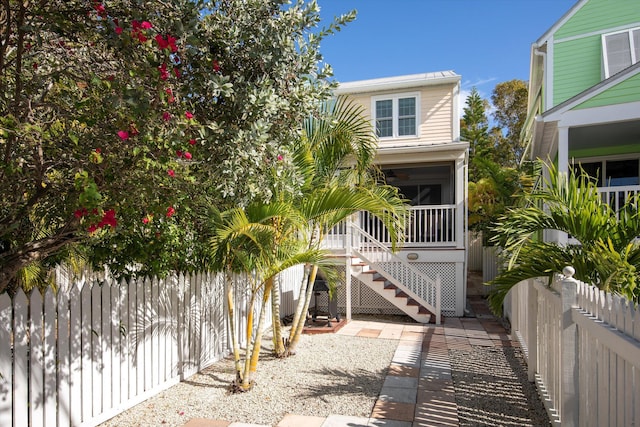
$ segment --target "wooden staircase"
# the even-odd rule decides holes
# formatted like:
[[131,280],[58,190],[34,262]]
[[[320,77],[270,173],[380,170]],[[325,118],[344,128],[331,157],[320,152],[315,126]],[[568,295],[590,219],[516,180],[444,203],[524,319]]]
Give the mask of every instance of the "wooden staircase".
[[365,261],[357,257],[351,257],[351,264],[352,268],[351,272],[352,276],[356,278],[380,295],[396,307],[415,320],[420,323],[433,323],[436,319],[431,312],[424,305],[419,302],[421,298],[406,287],[401,284],[394,282],[373,268]]

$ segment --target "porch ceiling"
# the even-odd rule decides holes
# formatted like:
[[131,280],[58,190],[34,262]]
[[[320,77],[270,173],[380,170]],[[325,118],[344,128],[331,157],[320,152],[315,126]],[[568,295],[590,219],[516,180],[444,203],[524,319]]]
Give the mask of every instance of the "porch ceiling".
[[601,124],[596,125],[570,128],[569,133],[569,138],[571,149],[594,149],[608,146],[640,144],[640,120]]

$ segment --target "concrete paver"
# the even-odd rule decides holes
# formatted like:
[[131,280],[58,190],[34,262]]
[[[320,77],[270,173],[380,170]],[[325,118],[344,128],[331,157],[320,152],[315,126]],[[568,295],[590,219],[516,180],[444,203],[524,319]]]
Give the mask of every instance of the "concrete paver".
[[[351,321],[335,333],[341,335],[398,340],[398,345],[394,354],[379,396],[369,417],[357,417],[334,414],[324,417],[315,417],[287,414],[276,427],[357,427],[380,426],[392,427],[459,426],[458,410],[449,354],[450,349],[471,350],[472,346],[491,346],[500,347],[517,346],[498,321],[488,318],[446,318],[444,325],[409,325],[364,321]],[[192,419],[183,427],[263,427],[259,425],[198,419]]]

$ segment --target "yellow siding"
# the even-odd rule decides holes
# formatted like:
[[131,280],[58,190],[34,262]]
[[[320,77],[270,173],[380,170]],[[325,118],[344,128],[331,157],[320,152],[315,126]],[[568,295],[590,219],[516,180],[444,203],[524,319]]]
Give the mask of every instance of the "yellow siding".
[[418,145],[451,143],[453,136],[453,128],[452,124],[453,114],[453,85],[426,86],[420,90],[419,88],[401,89],[394,91],[387,91],[353,94],[349,95],[350,98],[364,107],[365,113],[368,117],[372,117],[371,105],[373,96],[392,95],[397,93],[416,92],[420,91],[420,114],[419,137],[388,139],[381,140],[380,145],[390,146],[395,145]]

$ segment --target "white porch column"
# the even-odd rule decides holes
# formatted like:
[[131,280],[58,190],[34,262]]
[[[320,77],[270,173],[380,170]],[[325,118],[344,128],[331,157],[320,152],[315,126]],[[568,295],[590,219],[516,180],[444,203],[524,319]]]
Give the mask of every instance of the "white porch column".
[[353,221],[352,217],[348,217],[346,221],[345,251],[345,307],[345,314],[347,323],[352,319],[351,300],[351,288],[352,248],[351,249],[352,241],[352,233],[351,226]]
[[[561,127],[558,127],[558,147],[557,166],[559,175],[565,177],[562,179],[567,179],[569,170],[569,127],[565,126]],[[552,240],[562,245],[566,245],[568,241],[568,237],[567,233],[556,231],[552,231],[551,236]]]
[[458,249],[465,249],[466,228],[465,226],[466,222],[466,198],[465,200],[467,182],[465,162],[466,153],[464,153],[456,160],[455,167],[455,204],[456,208],[455,219],[456,247]]

